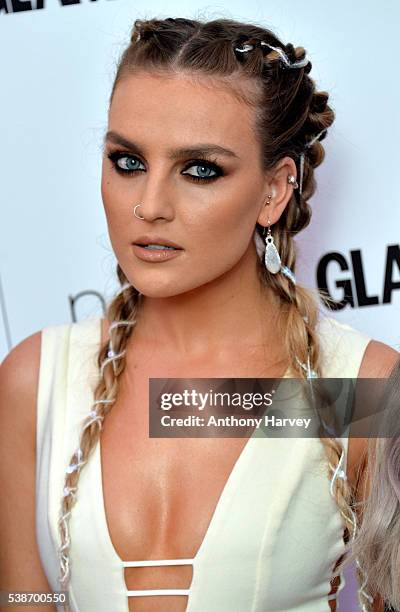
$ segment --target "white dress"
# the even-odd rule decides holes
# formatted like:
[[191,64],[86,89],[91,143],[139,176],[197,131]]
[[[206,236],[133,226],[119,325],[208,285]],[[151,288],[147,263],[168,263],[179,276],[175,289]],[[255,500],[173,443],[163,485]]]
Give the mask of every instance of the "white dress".
[[[196,558],[180,561],[193,564],[193,578],[189,589],[152,590],[147,593],[163,595],[174,594],[188,595],[186,612],[329,612],[328,594],[334,565],[344,550],[342,517],[330,491],[330,483],[324,466],[325,452],[320,438],[266,438],[253,435],[244,446],[225,485]],[[78,444],[82,421],[92,408],[93,390],[98,378],[96,359],[100,341],[100,318],[92,318],[81,322],[50,326],[43,329],[37,408],[36,528],[41,560],[51,588],[58,590],[59,563],[57,553],[60,543],[57,525],[66,469]],[[128,597],[143,596],[143,591],[128,591],[124,579],[124,566],[145,565],[147,560],[123,561],[118,555],[111,540],[105,516],[99,443],[80,473],[77,504],[73,507],[69,525],[71,540],[70,559],[71,577],[69,593],[72,612],[128,612]],[[318,324],[322,355],[322,376],[328,378],[356,378],[370,337],[329,317],[324,317]],[[176,560],[153,560],[155,565],[176,564]],[[346,452],[348,437],[342,437]]]

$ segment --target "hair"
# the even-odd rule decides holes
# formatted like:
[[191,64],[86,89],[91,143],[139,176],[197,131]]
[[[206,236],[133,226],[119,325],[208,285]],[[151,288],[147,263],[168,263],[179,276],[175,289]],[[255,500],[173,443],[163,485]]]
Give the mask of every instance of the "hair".
[[[296,246],[293,239],[297,233],[308,226],[311,218],[311,209],[308,203],[316,188],[314,169],[324,161],[325,151],[321,143],[336,115],[328,103],[329,93],[317,90],[314,80],[309,76],[312,62],[301,62],[306,56],[305,48],[289,43],[285,44],[270,30],[258,25],[227,19],[204,21],[181,18],[135,20],[131,33],[130,42],[120,56],[109,102],[110,106],[117,86],[124,79],[141,71],[157,75],[183,73],[190,77],[206,76],[217,86],[226,85],[234,95],[254,109],[254,129],[260,144],[261,166],[268,171],[284,156],[290,156],[300,168],[302,191],[294,192],[277,224],[274,241],[283,262],[294,272],[296,262]],[[81,466],[86,463],[100,436],[101,422],[112,408],[117,396],[119,378],[125,367],[124,355],[128,340],[134,329],[142,295],[129,281],[118,263],[116,272],[122,288],[107,306],[106,316],[110,326],[110,344],[106,341],[100,348],[97,361],[101,376],[94,392],[95,420],[85,422],[81,433],[80,446],[71,459],[76,468],[66,473],[59,526],[61,539],[60,564],[64,572],[59,581],[66,585],[70,574],[68,551],[70,543],[67,520],[74,504]],[[291,361],[291,373],[306,380],[305,363],[311,363],[316,376],[321,376],[320,349],[316,328],[319,316],[318,301],[312,290],[292,281],[283,274],[271,274],[258,257],[258,276],[263,287],[272,289],[280,305],[279,325],[284,346]],[[332,478],[333,494],[344,521],[344,542],[353,537],[356,528],[352,508],[352,490],[346,477],[336,478],[345,451],[340,438],[321,437],[327,460],[327,477]],[[252,49],[242,53],[236,49],[244,43],[253,45]],[[359,590],[359,601],[368,605],[366,594]],[[264,228],[257,223],[254,231],[260,235]],[[342,555],[334,569],[338,577]],[[301,67],[287,68],[295,62],[300,62]],[[322,137],[309,145],[322,130]]]
[[356,559],[362,566],[365,573],[365,586],[369,591],[378,593],[385,602],[396,610],[400,610],[400,437],[400,422],[399,418],[400,396],[400,358],[398,358],[385,385],[381,403],[383,410],[379,412],[378,438],[371,437],[368,442],[368,457],[374,457],[373,462],[369,461],[366,468],[366,481],[369,481],[369,493],[364,495],[360,507],[362,518],[361,526],[353,541],[352,550],[345,564]]

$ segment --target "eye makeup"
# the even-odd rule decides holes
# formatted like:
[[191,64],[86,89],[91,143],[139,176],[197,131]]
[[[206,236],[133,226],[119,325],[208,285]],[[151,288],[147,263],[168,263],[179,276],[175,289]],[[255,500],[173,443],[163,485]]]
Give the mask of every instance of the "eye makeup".
[[[202,158],[194,159],[186,163],[183,170],[185,171],[193,167],[202,169],[201,172],[205,170],[214,172],[211,176],[197,176],[186,172],[181,174],[187,177],[192,181],[199,183],[208,183],[214,181],[220,177],[225,175],[223,168],[217,163],[215,159],[207,158],[207,156],[203,156]],[[137,162],[142,163],[138,157],[129,153],[123,151],[115,150],[107,153],[107,157],[112,163],[113,167],[120,175],[131,176],[138,172],[145,171],[140,168],[127,168],[126,166],[133,161],[133,163]],[[120,165],[121,160],[128,160],[123,162],[125,168]]]

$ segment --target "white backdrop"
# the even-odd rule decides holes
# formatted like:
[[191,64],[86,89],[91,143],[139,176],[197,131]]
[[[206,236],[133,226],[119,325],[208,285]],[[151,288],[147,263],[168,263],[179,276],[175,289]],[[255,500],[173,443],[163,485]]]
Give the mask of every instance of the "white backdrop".
[[[153,0],[144,12],[129,0],[68,1],[44,0],[44,9],[36,8],[38,0],[0,0],[0,86],[0,197],[1,205],[0,256],[1,301],[0,320],[0,357],[23,338],[46,325],[72,320],[69,297],[88,290],[107,297],[116,285],[114,258],[108,238],[100,191],[101,141],[106,125],[107,102],[119,53],[126,43],[133,20],[138,17],[179,15],[211,18],[221,16],[258,21],[272,27],[285,41],[304,46],[314,65],[311,73],[319,88],[328,90],[337,118],[324,143],[328,155],[316,172],[318,189],[311,201],[313,216],[310,226],[297,237],[299,248],[297,275],[300,281],[315,287],[317,271],[327,258],[326,283],[334,299],[343,299],[343,281],[355,301],[333,315],[395,347],[400,347],[400,249],[399,240],[400,212],[397,195],[400,88],[397,75],[397,31],[400,15],[400,5],[395,0],[382,2],[337,2],[327,10],[319,1],[309,0],[301,4],[293,0],[247,1],[245,10],[241,2],[198,5]],[[78,301],[77,317],[101,311],[101,301],[90,294]],[[385,276],[387,290],[393,285],[385,300],[384,290]]]
[[286,42],[304,46],[313,64],[311,74],[320,89],[328,90],[337,117],[325,141],[326,161],[315,171],[319,189],[311,201],[313,212],[312,224],[298,236],[299,254],[296,277],[305,284],[315,287],[317,270],[322,283],[325,260],[327,285],[334,299],[343,300],[344,287],[353,300],[333,316],[399,349],[400,345],[400,258],[398,189],[400,88],[398,78],[398,25],[400,21],[400,4],[396,0],[323,3],[318,0],[256,0],[221,2],[216,4],[150,0],[144,12],[131,0],[0,0],[0,191],[1,213],[0,244],[0,359],[22,339],[47,325],[71,320],[69,297],[84,291],[94,292],[79,300],[77,318],[102,311],[99,296],[107,298],[116,285],[115,262],[107,234],[100,192],[101,142],[106,126],[107,102],[119,53],[128,41],[130,28],[135,18],[178,16],[207,18],[226,17],[256,21],[272,28]]

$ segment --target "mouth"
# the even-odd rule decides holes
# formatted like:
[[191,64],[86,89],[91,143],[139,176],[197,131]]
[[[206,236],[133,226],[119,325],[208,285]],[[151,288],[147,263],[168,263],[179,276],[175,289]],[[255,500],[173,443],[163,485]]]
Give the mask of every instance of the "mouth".
[[164,236],[153,234],[144,234],[137,237],[134,243],[137,247],[145,248],[148,250],[183,250],[181,246]]
[[182,248],[174,247],[167,245],[160,245],[133,243],[132,246],[133,252],[136,257],[146,262],[151,262],[155,263],[169,260],[179,256],[184,251]]
[[167,245],[155,244],[148,244],[134,243],[134,245],[150,251],[154,251],[175,250],[183,250],[179,247],[176,247]]

